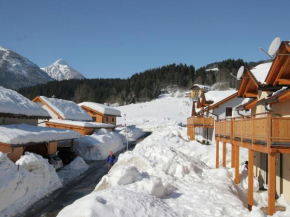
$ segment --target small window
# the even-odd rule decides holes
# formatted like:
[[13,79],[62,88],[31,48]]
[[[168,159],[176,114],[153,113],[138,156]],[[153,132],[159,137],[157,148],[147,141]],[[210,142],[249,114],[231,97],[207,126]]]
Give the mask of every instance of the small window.
[[232,115],[232,107],[226,107],[226,117],[230,117],[229,116],[231,117]]
[[92,117],[93,121],[96,122],[96,117]]
[[112,120],[113,123],[115,121],[113,117]]

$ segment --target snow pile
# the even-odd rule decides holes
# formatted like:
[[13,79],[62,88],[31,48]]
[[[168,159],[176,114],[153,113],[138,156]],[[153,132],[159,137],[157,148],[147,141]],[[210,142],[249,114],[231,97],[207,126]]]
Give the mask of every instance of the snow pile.
[[266,63],[260,64],[250,70],[252,74],[253,74],[257,81],[263,84],[264,82],[265,84],[265,80],[272,65],[272,62],[268,62],[270,63]]
[[144,133],[146,132],[141,131],[143,130],[139,128],[134,125],[132,125],[121,129],[121,132],[120,130],[119,134],[121,137],[123,141],[123,143],[126,143],[128,138],[128,141],[136,141],[136,140],[146,134]]
[[97,112],[99,112],[103,114],[116,116],[120,117],[121,116],[121,112],[118,110],[109,106],[105,106],[107,105],[91,102],[82,102],[84,103],[80,103],[79,106],[84,106],[96,111]]
[[14,124],[10,125],[4,125],[0,126],[0,142],[8,144],[16,145],[19,144],[36,143],[54,141],[72,139],[79,138],[81,137],[80,133],[76,132],[77,131],[59,129],[53,128],[33,126],[34,125],[20,124]]
[[76,178],[87,170],[89,167],[83,159],[82,157],[77,157],[69,164],[65,166],[60,170],[57,172],[59,177],[62,181],[65,184]]
[[49,122],[53,123],[57,123],[61,124],[77,126],[91,128],[114,128],[115,126],[111,124],[100,123],[94,122],[77,121],[64,120],[52,119],[50,119]]
[[[15,216],[18,214],[23,212],[26,208],[34,203],[40,199],[61,186],[61,182],[56,173],[52,165],[49,165],[47,160],[38,155],[32,153],[26,152],[15,164],[7,158],[6,154],[0,153],[0,202],[0,216]],[[17,171],[17,166],[16,164],[20,165],[19,171]]]
[[136,146],[134,151],[120,155],[117,163],[113,166],[108,175],[104,176],[94,192],[68,206],[60,212],[58,216],[67,216],[69,212],[73,216],[80,216],[80,212],[84,216],[98,216],[98,212],[105,216],[157,216],[178,216],[247,216],[249,212],[245,207],[247,202],[241,200],[238,195],[241,190],[234,183],[231,174],[225,169],[212,169],[203,162],[194,156],[187,155],[181,151],[189,148],[193,146],[188,142],[185,129],[180,130],[177,125],[165,127],[156,131]]
[[42,109],[42,108],[23,96],[15,91],[9,89],[3,88],[5,87],[0,86],[0,113],[4,113],[20,115],[32,116],[43,117],[50,117],[50,116],[46,110]]
[[41,100],[42,100],[46,103],[59,114],[62,118],[66,120],[85,121],[92,121],[92,119],[90,115],[75,103],[72,101],[65,100],[61,99],[53,98],[48,98],[44,96],[40,96]]
[[85,136],[80,139],[75,140],[73,149],[76,152],[82,157],[86,160],[101,160],[106,159],[110,152],[111,151],[114,153],[123,149],[124,148],[121,137],[116,133],[114,132],[108,131],[104,129],[102,129],[89,136]]

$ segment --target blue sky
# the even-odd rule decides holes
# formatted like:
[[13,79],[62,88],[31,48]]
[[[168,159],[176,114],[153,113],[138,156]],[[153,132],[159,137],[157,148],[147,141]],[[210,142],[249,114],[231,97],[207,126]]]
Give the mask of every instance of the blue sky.
[[230,58],[241,58],[247,61],[256,61],[268,58],[259,50],[260,45],[267,50],[271,42],[275,37],[280,36],[282,40],[289,40],[290,1],[250,0],[237,1],[231,0],[205,0],[201,1],[189,0],[126,0],[108,0],[104,1],[90,0],[27,0],[23,1],[9,0],[1,0],[0,5],[1,10],[0,17],[1,21],[0,46],[10,49],[26,57],[41,67],[47,66],[59,59],[64,59],[74,68],[89,78],[126,78],[137,72],[141,72],[147,69],[174,63],[181,63],[192,64],[197,68],[210,63]]

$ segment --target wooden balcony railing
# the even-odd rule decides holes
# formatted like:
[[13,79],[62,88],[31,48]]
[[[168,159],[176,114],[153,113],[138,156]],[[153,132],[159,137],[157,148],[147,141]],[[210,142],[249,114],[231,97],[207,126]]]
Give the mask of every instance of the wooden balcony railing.
[[266,145],[271,142],[271,146],[290,146],[290,117],[280,117],[272,113],[252,115],[251,116],[247,116],[235,118],[218,120],[215,123],[215,134],[216,138],[225,138],[231,140],[241,141],[247,143],[252,143],[262,145]]
[[198,117],[192,116],[194,117],[189,117],[187,120],[187,124],[188,126],[201,127],[206,127],[213,128],[214,126],[214,118],[212,117]]

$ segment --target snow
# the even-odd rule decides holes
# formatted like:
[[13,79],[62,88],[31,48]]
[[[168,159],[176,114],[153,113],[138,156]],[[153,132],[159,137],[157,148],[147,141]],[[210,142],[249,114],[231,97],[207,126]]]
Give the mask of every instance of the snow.
[[15,91],[9,89],[3,88],[5,87],[0,86],[0,113],[14,114],[17,115],[35,116],[40,117],[50,117],[50,116],[47,111],[43,109],[31,101]]
[[220,69],[216,68],[212,68],[210,69],[206,69],[207,73],[209,71],[218,71]]
[[92,121],[92,119],[90,115],[76,104],[72,101],[65,100],[61,99],[53,98],[48,98],[44,96],[40,96],[41,99],[45,102],[60,115],[63,119],[67,120],[84,121]]
[[50,119],[49,122],[53,123],[57,123],[69,125],[84,127],[93,128],[114,128],[115,126],[116,125],[102,123],[92,122],[77,121],[63,120],[54,119]]
[[83,159],[82,157],[76,157],[71,163],[65,166],[60,170],[57,173],[63,184],[67,184],[68,183],[79,176],[86,171],[89,167]]
[[40,68],[44,71],[51,77],[57,80],[62,81],[60,80],[78,79],[84,79],[85,77],[79,72],[69,66],[66,61],[65,61],[61,59],[59,60],[56,61],[56,62],[49,66],[44,68]]
[[120,117],[121,116],[121,112],[118,110],[109,106],[104,105],[102,104],[91,102],[82,102],[84,103],[80,103],[79,106],[85,106],[89,108],[94,110],[103,114],[116,116]]
[[74,140],[74,143],[73,150],[80,155],[83,159],[88,160],[102,160],[106,159],[110,152],[111,151],[114,153],[123,149],[124,148],[123,143],[121,138],[117,133],[105,130],[106,129],[101,129],[89,136],[85,136],[80,139],[78,139]]
[[145,130],[152,130],[157,129],[160,124],[165,123],[172,121],[182,122],[185,124],[187,119],[191,114],[192,105],[192,101],[188,98],[183,97],[184,94],[177,92],[174,94],[164,94],[160,95],[158,99],[153,100],[149,102],[134,104],[118,107],[122,114],[123,117],[117,118],[117,125],[135,125]]
[[237,92],[235,89],[229,89],[231,90],[218,91],[214,90],[216,91],[209,91],[205,93],[205,96],[206,100],[212,100],[214,101],[212,105],[224,99]]
[[207,86],[199,84],[194,84],[191,88],[191,89],[196,86],[196,87],[200,87],[198,88],[205,90],[209,90],[212,88],[209,86]]
[[260,64],[250,70],[252,74],[253,74],[257,81],[263,84],[264,83],[272,64],[272,62],[268,62],[270,63],[266,63]]
[[[127,128],[125,127],[126,128],[121,128],[119,134],[122,137],[123,143],[126,143],[128,138],[129,141],[135,141],[139,138],[143,136],[146,133],[142,131],[143,130],[139,128],[134,125],[130,125],[132,126],[127,126]],[[117,130],[119,130],[118,128]]]
[[66,140],[71,139],[80,138],[81,136],[78,132],[70,130],[66,130],[53,128],[33,126],[34,125],[20,124],[14,124],[10,125],[1,125],[0,128],[0,142],[13,145],[17,145],[31,143],[36,143],[53,141]]
[[[27,152],[15,164],[9,160],[6,154],[0,152],[0,202],[0,216],[16,216],[23,213],[25,209],[37,201],[61,186],[61,182],[56,173],[52,165],[49,165],[47,160],[36,154],[31,153]],[[17,165],[19,165],[19,172],[17,169]]]

